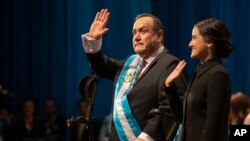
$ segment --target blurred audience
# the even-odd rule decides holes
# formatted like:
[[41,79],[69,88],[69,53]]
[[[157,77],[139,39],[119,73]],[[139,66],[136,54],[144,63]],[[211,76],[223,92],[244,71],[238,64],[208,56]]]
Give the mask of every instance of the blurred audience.
[[109,136],[110,130],[111,126],[110,128],[111,124],[110,126],[111,122],[111,114],[110,114],[106,116],[102,124],[99,135],[99,141],[109,141]]
[[14,138],[13,141],[40,141],[44,135],[44,131],[42,123],[40,119],[38,118],[37,113],[37,103],[34,99],[30,98],[24,100],[21,107],[22,112],[22,116],[18,118],[14,126],[14,133],[15,133],[13,137]]
[[231,97],[230,113],[229,118],[229,123],[233,125],[239,125],[243,124],[246,117],[250,111],[250,101],[249,99],[244,93],[240,92],[235,92],[237,93],[233,93]]
[[43,109],[44,111],[43,123],[44,129],[46,131],[43,131],[45,134],[43,141],[65,141],[66,139],[66,121],[64,118],[64,117],[57,113],[57,109],[56,104],[54,100],[50,98],[49,98],[44,101]]
[[246,125],[250,125],[250,111],[244,120],[244,123],[242,124]]
[[[91,128],[87,126],[83,126],[83,124],[77,123],[78,124],[73,124],[71,128],[71,138],[70,136],[71,141],[89,141],[89,132],[91,129]],[[80,115],[77,116],[87,117],[86,116],[88,109],[89,104],[88,99],[84,98],[81,98],[78,103],[77,106],[78,110]],[[91,123],[93,128],[92,133],[93,131],[94,139],[94,140],[98,139],[99,132],[100,126],[101,125],[99,121],[97,119],[93,118]]]
[[0,100],[1,104],[0,105],[0,141],[11,141],[12,137],[11,139],[12,133],[12,129],[13,123],[15,119],[15,117],[10,111],[6,105],[5,107],[5,102],[4,104],[2,100]]

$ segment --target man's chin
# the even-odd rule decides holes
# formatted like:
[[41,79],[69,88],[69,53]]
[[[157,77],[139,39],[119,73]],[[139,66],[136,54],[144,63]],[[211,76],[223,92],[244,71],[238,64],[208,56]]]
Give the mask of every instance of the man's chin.
[[196,55],[192,54],[191,53],[190,58],[195,59],[197,58]]
[[137,49],[134,51],[138,54],[143,54],[143,51],[138,49]]
[[135,51],[135,53],[136,53],[140,56],[142,57],[144,53],[140,51]]

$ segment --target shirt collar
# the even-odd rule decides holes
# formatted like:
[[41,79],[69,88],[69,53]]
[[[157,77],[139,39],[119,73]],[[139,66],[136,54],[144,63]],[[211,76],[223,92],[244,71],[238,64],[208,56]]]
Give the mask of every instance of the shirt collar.
[[155,51],[146,59],[144,60],[148,63],[146,64],[150,64],[160,53],[164,51],[164,46],[159,47],[156,51]]
[[198,77],[208,70],[209,69],[215,65],[219,64],[223,64],[222,63],[221,59],[217,58],[212,58],[207,61],[201,64],[202,63],[199,63],[195,70],[195,72],[196,72]]

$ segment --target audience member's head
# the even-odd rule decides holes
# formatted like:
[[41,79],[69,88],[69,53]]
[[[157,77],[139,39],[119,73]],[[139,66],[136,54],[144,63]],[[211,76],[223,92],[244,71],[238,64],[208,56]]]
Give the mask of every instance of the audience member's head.
[[44,111],[46,115],[46,116],[51,117],[55,115],[56,113],[56,106],[55,101],[51,98],[47,98],[44,102]]
[[31,98],[28,98],[24,100],[22,104],[22,110],[23,116],[26,116],[24,117],[29,116],[35,116],[37,113],[37,104],[35,100]]
[[243,124],[244,120],[246,117],[250,109],[250,102],[249,98],[243,93],[241,92],[237,92],[233,94],[231,98],[230,112],[229,119],[229,123],[232,124]]

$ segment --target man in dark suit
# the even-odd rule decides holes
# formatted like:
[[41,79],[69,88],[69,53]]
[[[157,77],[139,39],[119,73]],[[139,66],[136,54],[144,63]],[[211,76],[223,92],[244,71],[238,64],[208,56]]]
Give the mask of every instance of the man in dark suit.
[[184,72],[174,83],[171,87],[165,88],[164,80],[175,67],[179,61],[176,57],[172,55],[165,49],[163,44],[164,32],[162,24],[158,18],[150,14],[142,14],[137,16],[133,28],[133,44],[134,50],[137,54],[129,56],[126,60],[120,61],[109,58],[101,52],[101,42],[102,36],[109,30],[106,27],[109,17],[109,13],[107,9],[104,9],[97,13],[88,33],[82,35],[84,49],[91,64],[91,68],[97,75],[114,80],[114,88],[113,105],[112,120],[110,138],[111,141],[122,140],[150,141],[157,140],[155,141],[165,140],[167,127],[169,127],[170,122],[181,120],[182,114],[182,99],[187,83],[187,76]]

